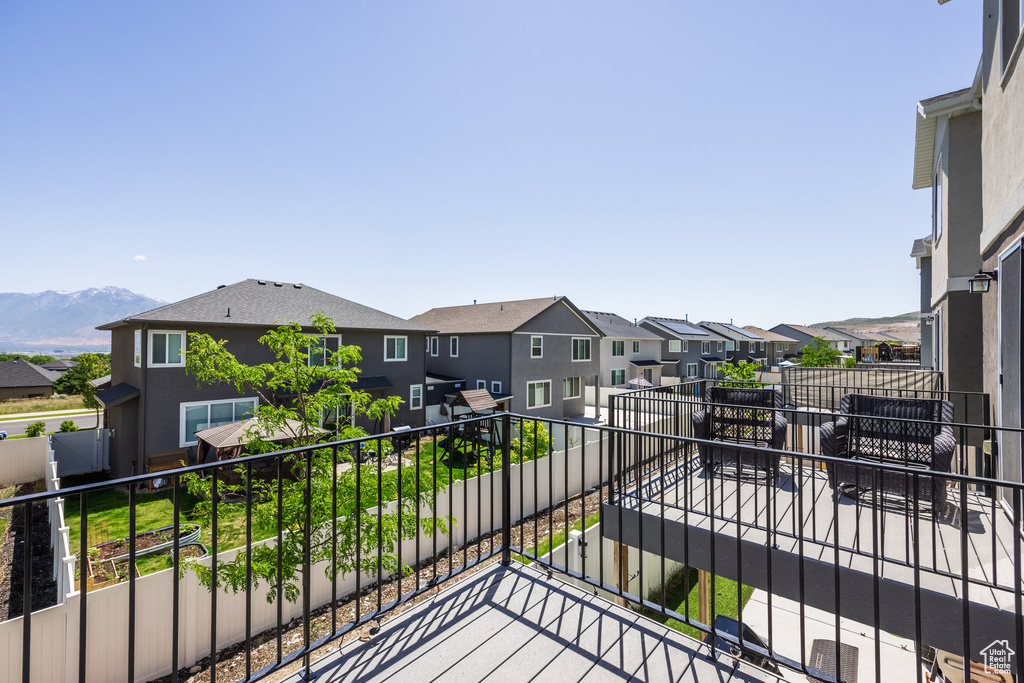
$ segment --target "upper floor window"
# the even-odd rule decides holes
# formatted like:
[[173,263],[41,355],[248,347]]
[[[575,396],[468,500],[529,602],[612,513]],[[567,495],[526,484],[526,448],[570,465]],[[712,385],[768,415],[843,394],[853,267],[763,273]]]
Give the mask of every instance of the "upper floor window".
[[719,341],[718,343],[717,341],[717,348],[718,352],[722,352],[723,350],[723,342]]
[[450,337],[450,356],[454,358],[459,356],[459,337],[455,336]]
[[591,360],[591,338],[572,338],[572,361],[587,361]]
[[134,330],[134,367],[141,367],[142,343],[142,330]]
[[612,342],[612,347],[611,352],[613,357],[618,356],[624,356],[624,341],[616,340]]
[[[728,351],[732,351],[736,350],[735,347],[735,342],[733,341],[727,341],[725,344],[725,349]],[[721,343],[719,346],[721,347]]]
[[407,336],[385,336],[384,340],[385,344],[384,362],[403,361],[407,360]]
[[531,358],[543,358],[543,336],[531,336]]
[[326,337],[321,336],[310,341],[307,357],[307,362],[309,367],[323,365],[326,357]]
[[483,379],[479,379],[477,380],[476,381],[476,389],[486,389],[487,385],[487,381]]
[[409,406],[410,410],[415,410],[423,408],[423,385],[419,384],[410,386],[410,399]]
[[492,394],[501,394],[502,383],[499,381],[492,381],[490,390]]
[[149,367],[184,367],[185,363],[184,347],[185,343],[185,331],[159,331],[155,330],[149,332]]
[[434,357],[438,356],[439,341],[437,336],[432,336],[428,338],[428,351],[430,356]]
[[668,344],[670,353],[676,353],[680,352],[681,346],[681,340],[669,340]]
[[634,354],[640,352],[640,342],[638,341],[633,341],[632,344],[632,351]]
[[701,342],[701,355],[709,355],[711,352],[711,342],[707,341],[703,341],[705,342]]

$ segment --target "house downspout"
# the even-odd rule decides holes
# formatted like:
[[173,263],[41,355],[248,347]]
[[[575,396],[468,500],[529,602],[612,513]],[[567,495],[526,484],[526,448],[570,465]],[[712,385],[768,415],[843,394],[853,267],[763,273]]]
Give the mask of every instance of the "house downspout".
[[144,324],[142,330],[141,338],[140,361],[141,378],[140,387],[139,420],[140,418],[138,445],[136,457],[132,462],[132,476],[139,473],[138,465],[140,456],[142,458],[145,448],[146,422],[146,400],[147,394],[146,390],[148,359],[148,324]]

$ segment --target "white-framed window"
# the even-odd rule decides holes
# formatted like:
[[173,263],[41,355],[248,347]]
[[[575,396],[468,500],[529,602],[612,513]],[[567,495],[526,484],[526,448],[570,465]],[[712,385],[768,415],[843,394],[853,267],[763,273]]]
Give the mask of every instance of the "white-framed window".
[[543,358],[543,336],[531,336],[531,358]]
[[940,153],[937,160],[934,172],[933,185],[933,243],[936,243],[942,234],[943,222],[943,165],[942,154]]
[[422,409],[423,405],[423,385],[419,384],[414,385],[410,385],[410,397],[409,406],[410,410]]
[[624,340],[614,340],[610,343],[612,344],[612,349],[611,349],[613,357],[624,356],[625,351]]
[[134,367],[141,367],[142,345],[142,330],[134,330]]
[[483,379],[477,379],[476,382],[476,389],[486,389],[487,385],[487,381]]
[[640,351],[640,342],[638,341],[633,341],[632,344],[632,353],[639,353]]
[[198,444],[195,433],[202,430],[235,422],[252,416],[258,403],[258,397],[246,397],[248,398],[228,399],[213,401],[180,403],[180,419],[179,446],[184,447]]
[[574,362],[579,361],[587,361],[591,360],[591,338],[572,338],[572,359]]
[[148,336],[149,346],[148,367],[185,367],[185,345],[186,333],[182,331],[171,331],[151,330]]
[[499,381],[492,381],[490,390],[492,394],[501,394],[502,383]]
[[701,344],[701,355],[709,355],[711,352],[711,341],[702,341]]
[[384,336],[384,361],[388,362],[407,361],[407,336]]
[[563,399],[570,399],[579,398],[581,395],[581,378],[578,377],[563,378]]
[[688,363],[686,367],[686,377],[697,377],[698,367],[697,363]]
[[669,353],[679,353],[681,349],[682,344],[680,340],[669,340]]
[[722,352],[723,350],[723,342],[719,341],[718,343],[717,341],[717,350],[718,352]]
[[551,405],[551,380],[542,380],[544,381],[529,382],[527,385],[527,409],[546,407]]
[[776,343],[775,345],[775,349],[776,353],[782,353],[784,350],[784,344],[782,343]]
[[682,352],[687,354],[688,350],[688,341],[683,339],[682,344]]
[[428,339],[428,352],[430,356],[434,357],[438,357],[439,340],[437,336],[429,336]]
[[[732,351],[736,350],[735,347],[735,342],[730,340],[731,341],[726,341],[725,346],[725,350],[728,351]],[[721,348],[721,344],[720,342],[720,346]]]
[[450,339],[450,357],[458,357],[459,353],[459,336],[452,336]]
[[616,370],[611,370],[611,386],[617,386],[625,384],[626,380],[625,375],[625,369],[620,369]]
[[765,351],[766,349],[766,342],[759,342],[759,347],[761,351]]

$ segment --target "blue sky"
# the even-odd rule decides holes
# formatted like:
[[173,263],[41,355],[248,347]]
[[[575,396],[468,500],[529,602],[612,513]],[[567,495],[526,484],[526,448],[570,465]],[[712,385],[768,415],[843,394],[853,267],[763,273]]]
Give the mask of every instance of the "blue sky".
[[435,306],[564,294],[582,308],[616,312],[628,318],[661,315],[765,325],[901,313],[917,308],[918,275],[909,256],[912,240],[929,232],[929,192],[911,190],[916,101],[971,84],[981,48],[979,3],[926,0],[735,2],[172,2],[10,2],[0,4],[0,224],[4,245],[0,290],[29,292],[113,285],[171,301],[249,277],[304,283],[407,318]]

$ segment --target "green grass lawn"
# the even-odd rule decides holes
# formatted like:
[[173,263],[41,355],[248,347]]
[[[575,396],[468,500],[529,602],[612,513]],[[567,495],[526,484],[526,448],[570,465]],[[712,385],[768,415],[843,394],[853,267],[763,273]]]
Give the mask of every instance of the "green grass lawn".
[[85,408],[82,396],[70,396],[65,398],[53,398],[37,399],[0,403],[0,415],[7,415],[64,410],[81,409]]
[[[560,530],[549,536],[542,541],[535,547],[526,549],[527,552],[537,556],[542,556],[549,552],[553,548],[557,548],[564,543],[567,536],[571,531],[580,531],[585,528],[589,528],[600,521],[600,513],[596,511],[587,516],[584,520],[578,520],[572,524],[569,528]],[[518,554],[513,554],[513,558],[525,564],[530,564],[535,560]],[[524,525],[529,526],[528,522]]]
[[[665,587],[665,600],[663,604],[661,590],[654,591],[647,597],[650,601],[660,604],[678,613],[683,614],[694,620],[699,620],[699,598],[698,569],[684,568],[670,577]],[[712,617],[723,615],[734,619],[738,619],[738,590],[739,586],[736,582],[720,577],[715,577],[714,586],[715,590],[714,609]],[[643,608],[639,611],[646,616],[687,635],[700,639],[700,631],[653,609]],[[742,586],[742,603],[746,606],[755,588],[748,586]]]

